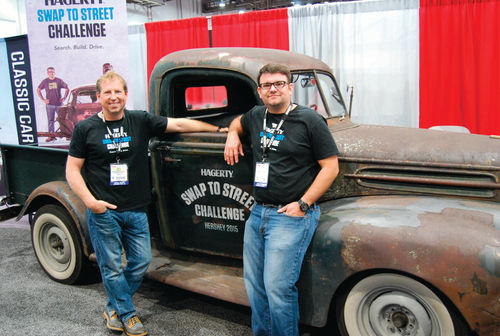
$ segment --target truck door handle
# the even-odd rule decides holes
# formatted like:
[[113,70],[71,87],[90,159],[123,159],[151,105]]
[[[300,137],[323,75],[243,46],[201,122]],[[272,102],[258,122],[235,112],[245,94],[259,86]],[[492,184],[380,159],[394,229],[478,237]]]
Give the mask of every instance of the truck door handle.
[[155,151],[159,150],[159,147],[163,147],[160,141],[155,140],[155,141],[150,142],[149,146],[149,150],[151,151]]
[[167,162],[179,162],[182,160],[180,159],[176,159],[169,156],[168,156],[164,158],[164,161]]

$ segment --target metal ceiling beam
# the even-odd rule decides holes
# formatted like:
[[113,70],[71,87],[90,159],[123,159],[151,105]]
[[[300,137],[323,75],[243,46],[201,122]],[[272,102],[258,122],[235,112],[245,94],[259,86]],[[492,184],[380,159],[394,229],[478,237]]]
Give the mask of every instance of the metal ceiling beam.
[[[202,12],[206,13],[213,12],[220,12],[236,10],[240,9],[259,10],[276,8],[283,7],[289,7],[298,4],[316,4],[320,3],[327,2],[327,0],[261,0],[201,0],[202,6]],[[354,0],[329,0],[329,2],[352,1],[356,1]]]
[[137,4],[138,5],[150,8],[152,7],[161,6],[165,4],[165,2],[169,1],[171,0],[127,0],[127,3]]

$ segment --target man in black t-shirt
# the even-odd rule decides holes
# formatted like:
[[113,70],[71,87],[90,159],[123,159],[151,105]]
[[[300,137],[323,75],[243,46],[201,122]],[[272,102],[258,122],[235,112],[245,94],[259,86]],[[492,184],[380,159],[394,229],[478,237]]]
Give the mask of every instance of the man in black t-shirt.
[[244,155],[240,135],[250,134],[255,165],[254,192],[256,202],[245,225],[243,254],[245,286],[252,309],[252,328],[255,336],[273,335],[298,336],[299,307],[296,283],[298,279],[303,259],[319,221],[320,209],[315,203],[329,187],[338,173],[338,150],[325,120],[313,110],[290,103],[293,90],[289,68],[278,64],[269,64],[260,69],[258,80],[258,93],[265,106],[257,106],[233,121],[230,125],[224,153],[226,163],[233,165],[238,162],[239,155]]
[[[96,255],[104,286],[108,296],[106,309],[103,314],[109,329],[116,331],[123,331],[128,335],[146,335],[147,331],[137,316],[132,300],[132,296],[139,286],[151,260],[150,234],[145,208],[151,201],[147,151],[149,139],[165,132],[183,132],[220,131],[219,127],[199,121],[180,118],[169,118],[152,115],[144,111],[131,111],[124,109],[128,95],[126,83],[122,77],[113,71],[107,71],[97,82],[97,97],[102,106],[102,111],[82,121],[75,126],[70,145],[66,168],[66,178],[73,191],[80,197],[87,207],[87,217],[90,236]],[[121,254],[123,248],[128,262],[125,269],[121,269]]]

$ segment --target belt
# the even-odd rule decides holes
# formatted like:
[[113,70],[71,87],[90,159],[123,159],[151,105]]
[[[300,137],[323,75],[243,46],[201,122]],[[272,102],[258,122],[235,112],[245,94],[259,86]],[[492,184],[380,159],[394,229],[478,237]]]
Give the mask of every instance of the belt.
[[[267,203],[257,202],[257,204],[261,205],[261,206],[273,208],[279,208],[277,209],[284,207],[284,204],[279,204]],[[317,206],[317,203],[315,202],[309,206],[311,207],[309,208],[313,208]]]
[[265,207],[278,208],[278,209],[283,207],[285,205],[280,204],[266,203],[256,202],[260,205]]

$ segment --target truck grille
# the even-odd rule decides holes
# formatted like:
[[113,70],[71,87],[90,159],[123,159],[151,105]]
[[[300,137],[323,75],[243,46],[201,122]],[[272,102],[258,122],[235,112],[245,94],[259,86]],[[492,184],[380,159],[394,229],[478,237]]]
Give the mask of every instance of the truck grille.
[[398,167],[371,166],[360,168],[352,174],[344,174],[346,178],[354,178],[358,184],[364,187],[398,191],[403,192],[421,193],[486,198],[494,198],[500,188],[500,184],[494,174],[481,172],[466,172],[458,170],[454,170],[435,168],[413,167],[404,168]]

